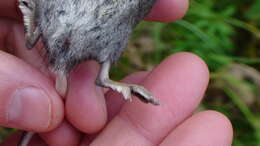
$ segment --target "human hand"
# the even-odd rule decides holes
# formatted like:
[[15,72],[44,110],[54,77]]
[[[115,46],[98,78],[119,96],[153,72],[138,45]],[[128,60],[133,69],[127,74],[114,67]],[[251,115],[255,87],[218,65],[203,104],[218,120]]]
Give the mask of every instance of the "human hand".
[[[98,68],[97,64],[92,62],[83,63],[72,72],[70,88],[65,105],[54,89],[53,81],[51,75],[45,67],[41,57],[40,46],[32,50],[28,51],[24,46],[24,39],[23,28],[20,19],[15,11],[14,0],[0,2],[0,16],[6,16],[0,20],[0,48],[7,48],[12,55],[2,52],[0,54],[0,103],[2,108],[0,108],[0,125],[15,128],[40,132],[40,136],[33,138],[32,145],[44,145],[44,143],[55,146],[88,146],[92,141],[92,146],[113,145],[111,146],[143,145],[141,146],[160,145],[164,146],[173,145],[191,145],[208,146],[221,145],[226,146],[231,145],[232,135],[232,129],[228,120],[221,114],[211,111],[207,111],[192,115],[192,112],[200,102],[208,83],[208,71],[206,65],[197,57],[188,53],[180,53],[170,56],[151,72],[142,72],[131,75],[125,79],[126,82],[139,83],[145,86],[156,97],[160,99],[162,105],[158,106],[146,105],[135,98],[132,103],[126,103],[119,94],[111,91],[104,93],[102,89],[98,87],[94,83]],[[187,1],[175,0],[160,0],[147,18],[148,20],[172,21],[181,17],[184,13],[187,7]],[[5,146],[11,146],[16,144],[19,136],[16,134],[6,140],[2,145]],[[86,133],[97,133],[105,126],[107,127],[99,134],[83,134]],[[62,120],[66,109],[66,120]],[[19,91],[24,91],[26,95],[21,95]],[[173,10],[172,13],[164,10]]]

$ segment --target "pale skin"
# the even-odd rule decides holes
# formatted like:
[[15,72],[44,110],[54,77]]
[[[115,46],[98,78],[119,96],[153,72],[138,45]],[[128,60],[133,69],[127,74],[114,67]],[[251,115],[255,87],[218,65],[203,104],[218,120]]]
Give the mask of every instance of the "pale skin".
[[[39,146],[45,143],[51,146],[61,145],[66,146],[105,146],[109,145],[118,146],[191,146],[230,146],[232,142],[232,127],[228,119],[223,115],[214,111],[205,111],[193,114],[193,112],[200,102],[207,87],[209,76],[206,64],[198,57],[189,53],[177,53],[167,58],[151,72],[140,72],[132,74],[124,79],[125,82],[143,85],[147,89],[156,97],[160,100],[161,106],[155,106],[143,103],[136,98],[131,102],[125,102],[120,94],[112,91],[103,90],[95,85],[95,81],[99,66],[94,62],[87,62],[82,64],[73,71],[70,78],[70,83],[68,95],[63,99],[56,93],[53,76],[44,65],[41,55],[41,44],[32,50],[27,50],[25,46],[23,29],[21,17],[18,13],[17,3],[13,0],[0,1],[0,48],[4,48],[6,52],[0,51],[0,125],[3,126],[43,133],[32,139],[32,146]],[[182,17],[186,11],[188,6],[187,0],[158,0],[153,10],[147,18],[147,20],[167,22],[174,21]],[[19,134],[15,134],[7,138],[0,146],[15,146],[19,138]],[[97,134],[85,134],[87,133],[99,133]]]

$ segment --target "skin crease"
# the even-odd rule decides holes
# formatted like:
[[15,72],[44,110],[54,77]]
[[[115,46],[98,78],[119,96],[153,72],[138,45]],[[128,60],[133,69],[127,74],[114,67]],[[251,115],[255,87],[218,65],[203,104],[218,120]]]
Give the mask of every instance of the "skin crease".
[[[109,144],[115,146],[131,146],[135,145],[150,146],[187,146],[191,143],[200,146],[230,146],[232,142],[232,127],[228,119],[221,114],[213,111],[205,111],[192,115],[193,110],[197,107],[203,95],[208,83],[208,72],[207,67],[201,59],[194,55],[187,53],[178,53],[167,58],[151,72],[143,72],[132,74],[125,79],[126,82],[137,83],[143,85],[157,97],[161,100],[161,106],[156,107],[144,104],[135,98],[133,103],[126,103],[118,93],[108,91],[105,95],[101,88],[95,86],[94,81],[98,68],[97,64],[91,61],[84,63],[79,66],[72,72],[70,80],[71,84],[65,105],[55,91],[53,83],[52,76],[44,66],[44,59],[41,58],[42,51],[40,42],[34,50],[27,50],[24,46],[24,37],[20,14],[15,0],[4,1],[0,1],[0,48],[6,48],[6,51],[10,53],[0,52],[0,73],[1,89],[7,89],[0,93],[0,104],[9,103],[11,98],[11,93],[21,86],[37,87],[47,93],[47,98],[50,102],[51,116],[47,117],[48,126],[40,129],[42,121],[35,121],[33,117],[43,114],[37,113],[39,107],[27,105],[29,110],[34,112],[30,112],[30,123],[24,123],[20,121],[9,123],[7,116],[8,106],[1,106],[0,113],[0,126],[14,127],[24,129],[31,129],[38,132],[45,132],[38,137],[34,137],[31,146],[39,146],[47,144],[53,146],[59,145],[70,146],[87,146],[92,142],[91,146],[100,146]],[[146,18],[146,20],[168,22],[174,21],[182,17],[186,11],[188,6],[188,0],[158,0],[152,11]],[[18,139],[19,135],[15,134],[6,139],[0,146],[14,146]],[[95,133],[101,130],[106,124],[106,128],[99,134],[83,134],[86,133]],[[66,110],[66,119],[61,122],[63,118],[64,110]],[[38,101],[38,106],[42,103]],[[35,102],[37,106],[37,99]]]

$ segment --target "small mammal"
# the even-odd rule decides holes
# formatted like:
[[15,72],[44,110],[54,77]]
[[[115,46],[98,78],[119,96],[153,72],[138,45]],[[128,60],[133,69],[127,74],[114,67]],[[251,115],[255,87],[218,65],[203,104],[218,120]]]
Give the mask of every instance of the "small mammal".
[[[67,79],[70,72],[75,66],[84,61],[89,60],[96,60],[101,66],[98,76],[96,80],[96,84],[103,87],[110,88],[122,94],[125,100],[131,100],[133,94],[146,103],[151,103],[155,105],[159,105],[159,101],[150,94],[146,89],[141,86],[131,84],[127,84],[114,81],[109,78],[109,72],[111,65],[117,61],[126,47],[130,35],[134,27],[141,21],[144,16],[148,14],[156,0],[19,0],[19,7],[22,12],[24,20],[26,44],[27,48],[33,48],[39,38],[42,38],[46,51],[46,57],[48,61],[48,65],[56,75],[56,90],[61,96],[65,96],[67,91]],[[24,134],[19,146],[27,146],[32,135],[32,132]]]

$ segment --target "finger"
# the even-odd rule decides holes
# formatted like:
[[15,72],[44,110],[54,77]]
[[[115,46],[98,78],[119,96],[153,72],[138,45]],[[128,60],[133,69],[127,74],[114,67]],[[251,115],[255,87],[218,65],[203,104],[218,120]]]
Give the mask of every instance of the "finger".
[[82,64],[73,71],[71,75],[69,91],[67,97],[66,104],[67,118],[70,122],[74,126],[82,131],[86,133],[94,133],[100,130],[105,125],[107,118],[107,113],[104,95],[102,88],[96,86],[95,82],[97,74],[99,68],[96,62],[87,62]]
[[212,111],[205,111],[207,112],[202,112],[195,115],[190,118],[183,123],[179,126],[167,136],[165,140],[159,145],[161,146],[174,146],[172,145],[181,146],[191,146],[189,145],[196,146],[231,146],[232,142],[232,126],[229,120],[223,115],[219,113]]
[[[44,50],[43,45],[42,47],[40,42],[39,44],[32,49],[30,49],[26,48],[25,44],[25,40],[24,27],[20,24],[14,24],[12,28],[12,31],[8,38],[9,43],[13,45],[8,47],[12,47],[13,53],[14,55],[20,58],[26,62],[34,67],[39,69],[43,72],[45,73],[49,71],[48,70],[45,63],[43,59],[43,54]],[[39,53],[42,52],[42,54]]]
[[40,135],[45,141],[49,146],[78,146],[79,143],[81,138],[81,133],[78,131],[67,122],[65,121],[57,128],[52,131],[45,133],[41,133]]
[[20,20],[21,20],[21,14],[18,8],[18,0],[1,0],[0,3],[0,8],[1,14],[0,12],[0,17],[6,17],[15,19]]
[[183,17],[186,12],[188,8],[189,2],[189,0],[157,0],[153,8],[150,13],[146,18],[148,20],[153,21],[166,22],[170,22],[175,21]]
[[44,54],[44,50],[45,51],[41,42],[41,41],[32,49],[29,50],[25,45],[25,37],[23,25],[22,25],[19,23],[13,23],[10,25],[6,24],[7,21],[2,21],[2,24],[0,21],[0,25],[2,25],[10,28],[8,30],[8,33],[5,34],[5,39],[3,40],[7,41],[4,43],[8,49],[8,50],[12,50],[12,54],[13,54],[32,66],[38,69],[44,74],[47,76],[50,76],[50,73],[46,65],[46,61],[43,59]]
[[[111,90],[109,90],[106,94],[106,100],[108,116],[108,122],[116,116],[125,102],[127,102],[120,96],[122,95],[118,93]],[[139,73],[134,73],[128,76],[124,79],[123,78],[123,82],[136,84],[141,82],[147,76],[148,72],[137,72]],[[96,134],[89,135],[85,135],[82,142],[82,146],[88,146],[91,142],[98,134],[99,133],[94,133]]]
[[57,127],[58,124],[62,121],[64,112],[63,109],[63,104],[60,98],[54,89],[53,84],[44,76],[36,70],[21,60],[14,57],[6,53],[0,51],[0,108],[0,125],[13,128],[24,129],[28,131],[33,131],[42,132],[51,130]]
[[[13,134],[6,139],[5,140],[4,142],[0,144],[0,146],[17,146],[18,142],[19,141],[21,136],[21,132],[20,132]],[[44,142],[38,135],[34,135],[30,141],[30,142],[28,146],[46,146],[46,142],[45,144]]]
[[11,31],[11,27],[9,27],[13,25],[13,21],[9,20],[1,20],[0,18],[0,49],[3,50],[7,51],[8,47],[7,49],[7,37],[10,31]]
[[204,62],[196,56],[188,53],[178,53],[168,58],[152,71],[152,73],[144,80],[143,84],[148,90],[152,92],[154,96],[160,99],[161,105],[159,106],[148,105],[143,103],[135,98],[132,103],[126,103],[120,112],[93,142],[92,146],[110,145],[117,146],[126,144],[129,145],[137,145],[148,146],[157,144],[174,128],[190,115],[193,110],[197,107],[203,95],[208,83],[208,71]]
[[25,47],[25,42],[24,29],[22,25],[22,24],[13,21],[7,20],[0,20],[0,49],[4,49],[4,50],[13,54],[32,66],[38,69],[44,74],[47,76],[50,76],[50,72],[46,66],[45,60],[43,59],[44,49],[41,42],[38,43],[35,47],[35,48],[30,50]]

